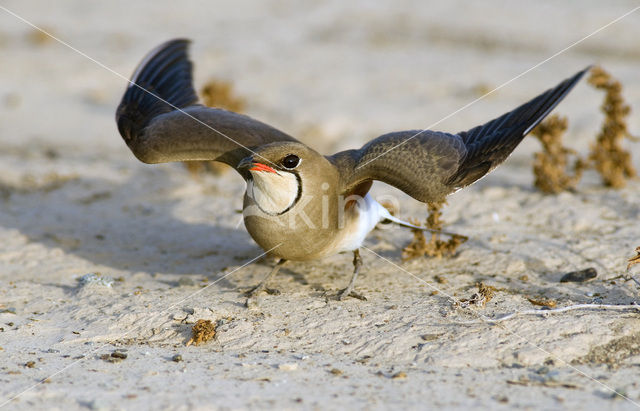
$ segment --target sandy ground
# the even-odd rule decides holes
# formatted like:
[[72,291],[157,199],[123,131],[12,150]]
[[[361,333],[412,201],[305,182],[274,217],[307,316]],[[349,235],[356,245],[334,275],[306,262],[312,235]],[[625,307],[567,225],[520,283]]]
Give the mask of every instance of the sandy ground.
[[[507,110],[591,63],[600,63],[624,83],[624,95],[635,111],[628,124],[640,134],[640,85],[638,81],[640,12],[630,15],[443,122],[439,120],[637,6],[637,2],[421,2],[322,1],[304,5],[293,1],[190,2],[176,9],[175,2],[79,2],[5,1],[1,6],[48,30],[95,61],[44,37],[6,11],[0,10],[0,402],[8,409],[218,409],[423,408],[632,409],[640,403],[640,321],[638,311],[583,309],[549,315],[523,314],[498,323],[486,321],[511,313],[541,309],[527,299],[553,299],[560,308],[580,304],[630,305],[639,299],[637,285],[618,279],[637,245],[640,190],[636,181],[618,192],[601,187],[597,175],[588,172],[576,191],[548,197],[533,189],[532,156],[539,144],[528,138],[502,167],[477,184],[450,197],[444,216],[448,229],[471,237],[454,258],[401,261],[401,251],[412,235],[399,227],[375,230],[366,242],[365,271],[357,285],[369,300],[334,301],[333,295],[348,282],[352,266],[349,254],[287,267],[272,283],[282,294],[262,297],[258,308],[245,309],[241,290],[261,280],[273,262],[257,258],[262,252],[239,223],[244,182],[234,173],[193,180],[180,164],[149,166],[137,162],[117,135],[113,115],[126,81],[141,57],[159,42],[176,36],[193,38],[197,83],[214,78],[230,81],[248,102],[247,112],[294,135],[326,153],[358,145],[387,131],[429,127],[450,131],[467,129]],[[584,155],[600,124],[600,95],[583,82],[557,109],[571,120],[567,143]],[[219,324],[216,341],[185,347],[194,321],[207,318]],[[379,183],[373,193],[397,196],[403,217],[425,217],[425,206]],[[487,306],[455,307],[452,299],[471,298],[479,281],[499,289]],[[587,283],[559,283],[563,273],[593,267],[599,276]],[[94,272],[116,280],[109,285],[79,283],[80,276]],[[115,349],[127,353],[125,360],[104,361]]]

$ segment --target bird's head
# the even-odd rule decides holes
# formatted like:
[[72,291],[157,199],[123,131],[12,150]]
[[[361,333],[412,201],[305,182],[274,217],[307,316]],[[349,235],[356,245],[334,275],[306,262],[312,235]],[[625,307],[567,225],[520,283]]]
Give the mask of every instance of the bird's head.
[[303,195],[308,196],[315,196],[328,191],[329,187],[336,187],[338,183],[337,170],[326,158],[302,143],[294,142],[276,142],[255,148],[252,155],[241,160],[237,167],[241,171],[247,170],[249,174],[247,192],[264,212],[273,215],[280,215],[293,208]]

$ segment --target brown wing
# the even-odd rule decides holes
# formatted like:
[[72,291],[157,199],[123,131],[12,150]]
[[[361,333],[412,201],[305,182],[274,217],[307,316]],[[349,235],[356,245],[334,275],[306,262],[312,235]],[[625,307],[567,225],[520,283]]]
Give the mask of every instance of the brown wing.
[[446,195],[476,181],[504,161],[527,134],[554,109],[586,72],[588,68],[583,70],[517,108],[485,124],[457,134],[419,130],[390,133],[376,138],[359,149],[340,152],[329,158],[339,169],[342,175],[344,192],[350,192],[362,183],[372,180],[379,180],[394,186],[421,202],[435,202],[443,200]]
[[198,160],[212,160],[221,161],[235,167],[242,158],[252,154],[252,147],[276,141],[296,141],[294,138],[270,126],[246,116],[220,109],[210,108],[196,104],[198,99],[192,84],[192,65],[188,57],[189,40],[177,39],[162,44],[155,49],[142,61],[134,74],[115,115],[119,132],[136,157],[146,163],[156,163]]

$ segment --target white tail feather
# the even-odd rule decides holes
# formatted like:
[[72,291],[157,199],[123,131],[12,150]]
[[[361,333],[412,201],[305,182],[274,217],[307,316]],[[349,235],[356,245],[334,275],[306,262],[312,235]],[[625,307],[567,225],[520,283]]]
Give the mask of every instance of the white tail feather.
[[397,218],[391,215],[387,209],[380,205],[381,210],[379,212],[381,217],[381,221],[388,220],[401,226],[419,230],[442,234],[452,236],[460,236],[454,233],[438,230],[428,228],[415,225]]

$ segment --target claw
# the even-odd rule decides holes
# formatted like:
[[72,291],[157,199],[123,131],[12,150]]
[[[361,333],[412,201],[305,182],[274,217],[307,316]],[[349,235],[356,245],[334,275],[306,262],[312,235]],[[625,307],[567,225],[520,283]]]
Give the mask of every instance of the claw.
[[338,293],[338,300],[343,301],[348,297],[350,297],[358,299],[362,301],[367,301],[367,298],[363,295],[353,290],[349,290],[349,288],[344,289]]
[[256,298],[263,291],[270,295],[279,295],[280,291],[276,289],[268,288],[267,283],[279,270],[287,261],[282,258],[273,268],[267,276],[256,286],[244,293],[248,297],[244,305],[248,307],[252,306],[257,305]]

